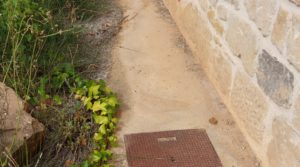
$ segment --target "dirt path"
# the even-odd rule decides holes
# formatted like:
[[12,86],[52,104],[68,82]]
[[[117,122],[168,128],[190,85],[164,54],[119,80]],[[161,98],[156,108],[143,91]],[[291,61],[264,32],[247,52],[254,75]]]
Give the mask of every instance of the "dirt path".
[[[122,31],[118,34],[118,43],[115,44],[113,51],[114,58],[111,76],[109,80],[110,85],[116,90],[122,100],[122,104],[118,134],[120,141],[120,147],[115,149],[116,157],[115,162],[117,167],[126,166],[126,157],[124,149],[123,135],[129,133],[196,128],[205,128],[220,158],[225,167],[251,167],[259,165],[242,135],[236,126],[231,116],[219,98],[216,92],[198,64],[195,64],[192,56],[186,46],[180,34],[160,1],[156,0],[119,0],[124,10],[127,18],[124,22]],[[215,117],[219,122],[215,125],[208,122],[211,117]]]

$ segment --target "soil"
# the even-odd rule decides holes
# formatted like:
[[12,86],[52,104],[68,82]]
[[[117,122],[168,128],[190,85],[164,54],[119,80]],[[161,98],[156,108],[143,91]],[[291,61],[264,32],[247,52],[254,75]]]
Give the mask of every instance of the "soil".
[[101,79],[107,80],[108,74],[110,70],[112,62],[112,58],[111,53],[112,47],[115,42],[115,37],[121,29],[121,24],[123,20],[123,15],[122,11],[119,6],[115,0],[108,0],[107,4],[109,9],[103,14],[99,16],[94,16],[94,19],[88,21],[80,25],[85,31],[80,38],[79,49],[78,47],[80,57],[78,57],[77,64],[83,68],[83,74],[89,78],[98,80]]
[[[131,133],[148,132],[170,130],[202,128],[206,130],[222,162],[223,166],[228,167],[247,167],[260,166],[259,162],[256,158],[236,124],[225,106],[220,99],[217,93],[200,66],[192,55],[180,33],[164,5],[161,0],[118,0],[124,12],[125,19],[122,23],[122,28],[115,41],[112,52],[113,56],[111,71],[109,77],[109,84],[118,95],[121,100],[120,118],[119,127],[117,133],[119,137],[119,147],[114,149],[115,156],[113,162],[118,167],[127,166],[123,136]],[[209,119],[213,117],[218,123],[210,123]]]

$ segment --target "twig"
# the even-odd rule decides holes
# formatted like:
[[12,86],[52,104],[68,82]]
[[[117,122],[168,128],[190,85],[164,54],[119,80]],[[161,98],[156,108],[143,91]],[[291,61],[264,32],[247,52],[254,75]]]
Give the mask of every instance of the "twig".
[[42,154],[40,154],[38,159],[34,167],[37,167],[40,161],[43,154],[43,152],[40,153]]
[[40,38],[45,38],[57,35],[60,35],[66,32],[69,32],[73,30],[74,29],[70,29],[66,30],[61,30],[55,33],[43,36]]
[[124,47],[122,46],[118,46],[119,48],[129,50],[135,52],[142,53],[144,53],[138,50],[133,49]]

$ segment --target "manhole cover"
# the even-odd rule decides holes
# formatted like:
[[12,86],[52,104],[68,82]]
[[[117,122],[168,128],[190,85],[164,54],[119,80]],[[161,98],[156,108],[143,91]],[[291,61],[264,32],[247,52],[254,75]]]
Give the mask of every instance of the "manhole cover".
[[148,133],[144,133],[125,135],[125,143],[128,163],[130,167],[220,167],[222,166],[217,154],[212,145],[205,130],[193,129],[189,130],[183,130],[169,131]]

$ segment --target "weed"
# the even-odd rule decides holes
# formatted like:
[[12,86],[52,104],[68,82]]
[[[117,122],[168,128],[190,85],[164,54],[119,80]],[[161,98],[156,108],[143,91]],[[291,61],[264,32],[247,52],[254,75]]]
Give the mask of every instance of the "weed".
[[[87,165],[90,167],[95,167],[100,165],[105,166],[112,155],[108,148],[115,145],[117,139],[114,133],[117,121],[116,114],[117,108],[119,104],[116,95],[108,88],[103,80],[97,81],[86,79],[82,79],[79,75],[75,73],[74,67],[70,64],[65,64],[55,69],[50,78],[56,78],[40,87],[46,100],[42,100],[40,106],[39,111],[35,112],[35,116],[39,118],[46,126],[51,131],[55,131],[54,136],[49,137],[50,141],[46,141],[54,144],[54,148],[45,148],[47,151],[46,157],[52,157],[58,154],[62,151],[70,150],[73,153],[83,151],[86,146],[90,152],[88,156],[80,154],[79,161],[76,159],[65,159],[61,162],[59,162],[54,166],[61,165],[65,162],[76,165],[75,164]],[[73,98],[66,103],[72,105],[68,106],[60,107],[52,104],[47,103],[47,101],[54,101],[55,97],[51,97],[45,88],[46,87],[52,87],[48,91],[52,91],[56,92],[64,87],[69,89],[70,92],[73,92]],[[50,110],[47,115],[40,111],[50,107]],[[61,100],[60,96],[56,95],[59,100],[61,105]],[[88,154],[86,150],[84,154]]]
[[[74,42],[82,30],[76,27],[76,21],[87,19],[98,13],[99,3],[103,5],[106,0],[20,0],[2,0],[0,3],[0,81],[11,87],[22,97],[29,103],[33,110],[34,115],[45,124],[49,131],[49,138],[55,147],[44,149],[49,149],[43,157],[41,153],[37,162],[41,164],[40,160],[46,156],[51,159],[62,158],[56,156],[62,151],[71,152],[78,155],[78,160],[73,164],[79,164],[83,159],[87,151],[83,151],[84,154],[78,154],[80,147],[84,147],[91,148],[91,153],[82,164],[92,166],[105,165],[111,154],[108,150],[109,146],[115,142],[116,138],[113,134],[116,122],[115,114],[118,103],[115,95],[105,84],[103,80],[98,82],[81,78],[77,73],[74,67],[73,59],[76,54],[76,48],[73,52]],[[8,160],[0,160],[0,165],[4,165],[13,160],[10,156]],[[75,100],[69,97],[75,94],[76,99],[80,98],[79,100]],[[100,8],[105,11],[105,6],[100,5]],[[48,166],[57,166],[49,162]]]

